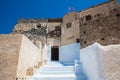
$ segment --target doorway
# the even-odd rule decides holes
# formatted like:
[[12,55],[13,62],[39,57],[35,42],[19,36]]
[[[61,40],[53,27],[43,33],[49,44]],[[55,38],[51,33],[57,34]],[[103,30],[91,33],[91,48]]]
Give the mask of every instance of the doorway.
[[57,46],[53,46],[51,49],[51,60],[54,61],[59,61],[59,47]]

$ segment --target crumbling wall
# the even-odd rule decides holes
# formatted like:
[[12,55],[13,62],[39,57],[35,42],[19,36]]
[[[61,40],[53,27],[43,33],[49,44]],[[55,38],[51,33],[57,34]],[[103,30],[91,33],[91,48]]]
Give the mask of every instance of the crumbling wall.
[[116,0],[112,0],[107,2],[106,2],[92,7],[79,12],[72,12],[68,14],[63,17],[62,30],[61,41],[61,45],[64,45],[79,42],[79,38],[80,40],[81,48],[86,47],[91,44],[95,42],[98,42],[103,45],[113,44],[117,44],[120,43],[120,36],[117,34],[120,34],[120,26],[119,28],[120,22],[120,6]]
[[84,22],[81,20],[80,21],[80,38],[81,48],[86,47],[91,44],[95,42],[97,42],[103,45],[116,44],[120,44],[120,34],[119,36],[120,32],[120,11],[118,7],[117,9],[113,10],[111,10],[111,14],[110,14],[107,16],[102,14],[92,17],[95,18]]
[[47,19],[20,19],[17,24],[16,24],[14,29],[12,33],[14,34],[19,33],[19,34],[23,34],[27,37],[36,45],[37,45],[38,48],[39,46],[38,42],[41,42],[44,47],[44,44],[46,44],[48,35],[48,33],[54,30],[55,30],[56,27],[59,26],[61,27],[62,18],[55,18],[51,19],[53,18],[49,18]]
[[89,15],[94,16],[98,14],[102,14],[108,16],[111,12],[111,10],[115,9],[119,7],[120,7],[117,1],[115,0],[111,0],[106,2],[105,2],[97,5],[89,8],[81,11],[79,12],[79,16],[80,18],[84,18]]
[[54,30],[48,32],[47,37],[47,44],[53,46],[60,46],[61,40],[61,26],[56,26]]

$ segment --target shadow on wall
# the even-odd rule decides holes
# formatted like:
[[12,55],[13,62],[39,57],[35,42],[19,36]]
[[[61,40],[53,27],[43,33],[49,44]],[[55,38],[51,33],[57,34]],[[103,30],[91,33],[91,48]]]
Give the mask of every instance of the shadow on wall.
[[98,66],[102,63],[99,61],[100,59],[99,60],[100,56],[99,57],[100,50],[99,52],[100,49],[98,48],[102,47],[97,43],[94,44],[85,48],[80,51],[80,61],[81,61],[83,66],[83,70],[88,78],[88,80],[104,80],[104,77],[103,72],[100,68],[102,67]]
[[80,51],[80,44],[78,43],[73,43],[73,44],[62,46],[59,48],[59,61],[65,65],[74,65],[74,61],[76,60],[80,60],[80,56],[79,58],[80,54],[79,55]]

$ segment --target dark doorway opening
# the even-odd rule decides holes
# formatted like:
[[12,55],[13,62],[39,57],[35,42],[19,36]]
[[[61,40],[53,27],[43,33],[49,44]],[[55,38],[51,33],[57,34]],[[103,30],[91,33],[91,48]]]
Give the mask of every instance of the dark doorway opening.
[[59,47],[57,46],[53,46],[51,50],[51,60],[54,61],[58,61],[59,59]]
[[80,39],[78,37],[76,40],[76,43],[80,43]]

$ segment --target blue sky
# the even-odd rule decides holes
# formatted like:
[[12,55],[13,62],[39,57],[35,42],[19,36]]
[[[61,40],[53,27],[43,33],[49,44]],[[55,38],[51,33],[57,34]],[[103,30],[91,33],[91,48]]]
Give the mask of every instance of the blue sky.
[[100,3],[108,1],[109,0],[0,0],[0,34],[7,34],[11,32],[14,27],[14,26],[18,20],[18,19],[23,18],[57,18],[62,17],[69,12],[71,12],[68,9],[69,6],[73,6],[76,10],[77,11],[87,8],[91,6],[93,6]]

